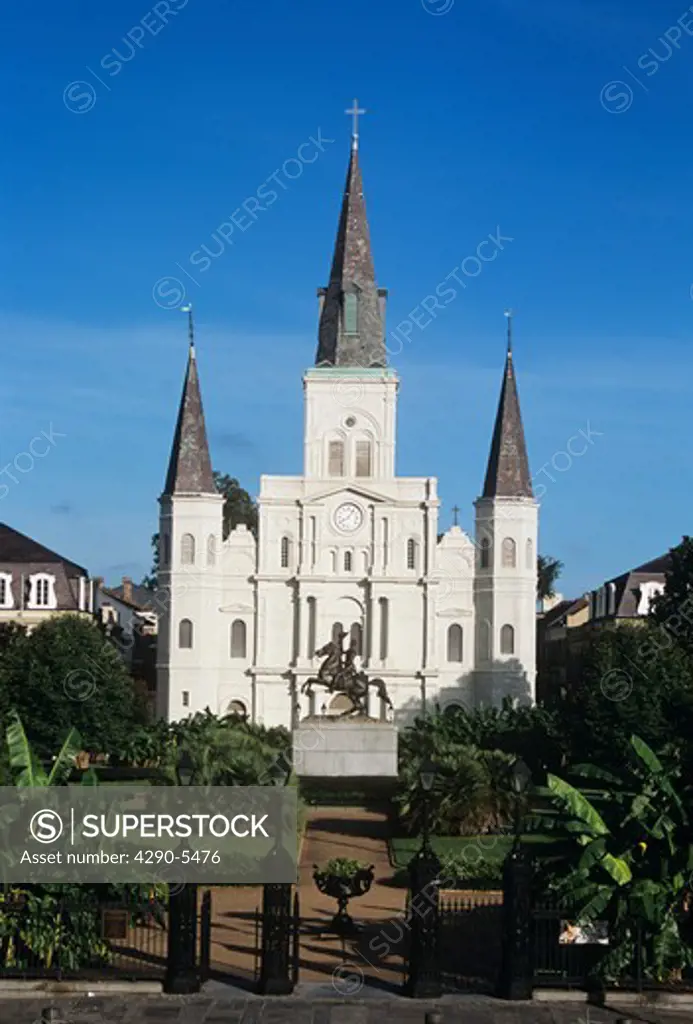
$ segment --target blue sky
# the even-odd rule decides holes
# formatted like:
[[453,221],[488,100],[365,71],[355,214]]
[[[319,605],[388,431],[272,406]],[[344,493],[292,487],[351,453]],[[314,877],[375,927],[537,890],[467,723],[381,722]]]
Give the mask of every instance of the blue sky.
[[[693,281],[690,113],[693,15],[677,2],[581,0],[352,0],[347,6],[309,0],[132,2],[109,5],[37,2],[5,11],[4,98],[0,304],[4,343],[0,396],[0,465],[4,467],[0,518],[112,581],[146,571],[185,364],[185,316],[154,301],[157,281],[176,275],[195,304],[200,370],[214,464],[257,493],[260,473],[299,473],[302,454],[302,372],[314,357],[317,317],[315,288],[326,283],[350,141],[346,108],[355,94],[368,110],[361,127],[362,163],[378,280],[390,290],[388,329],[392,329],[492,232],[513,238],[424,329],[416,328],[393,363],[400,374],[398,473],[439,476],[444,527],[456,502],[469,529],[483,477],[502,371],[506,305],[516,308],[516,362],[533,474],[542,485],[541,548],[566,562],[561,589],[572,595],[664,551],[691,529],[691,285]],[[205,271],[190,261],[217,229],[317,132],[326,140],[317,160],[279,176],[276,201],[235,233]],[[43,458],[14,460],[38,436],[53,429],[54,443]],[[593,442],[579,459],[559,455],[579,430],[591,431]],[[165,305],[172,285],[157,286]]]

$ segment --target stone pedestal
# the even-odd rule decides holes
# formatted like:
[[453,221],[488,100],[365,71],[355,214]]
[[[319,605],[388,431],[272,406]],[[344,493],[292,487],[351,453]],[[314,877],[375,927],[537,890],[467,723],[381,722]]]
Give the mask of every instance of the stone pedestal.
[[344,719],[317,716],[304,719],[293,732],[294,758],[297,774],[304,778],[396,778],[398,774],[397,748],[398,734],[396,726],[366,717]]

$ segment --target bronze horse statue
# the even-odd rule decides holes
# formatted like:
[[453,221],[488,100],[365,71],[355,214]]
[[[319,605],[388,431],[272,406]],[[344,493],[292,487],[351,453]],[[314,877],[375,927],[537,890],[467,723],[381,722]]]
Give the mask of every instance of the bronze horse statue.
[[352,706],[337,717],[368,715],[368,693],[371,686],[376,688],[378,695],[389,708],[393,707],[383,679],[369,679],[365,672],[357,670],[354,663],[357,652],[352,644],[344,653],[342,644],[346,634],[342,632],[316,652],[316,656],[325,657],[316,677],[309,678],[301,687],[301,692],[313,697],[315,684],[324,687],[328,693],[342,693],[350,699]]

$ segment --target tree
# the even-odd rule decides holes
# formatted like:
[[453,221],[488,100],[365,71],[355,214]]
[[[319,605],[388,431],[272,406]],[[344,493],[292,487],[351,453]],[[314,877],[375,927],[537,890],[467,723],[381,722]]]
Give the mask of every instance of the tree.
[[537,592],[538,599],[542,601],[555,596],[555,585],[564,567],[561,561],[550,556],[543,555],[539,554],[537,560],[538,587]]
[[681,543],[670,551],[671,566],[665,577],[664,591],[653,600],[650,612],[650,619],[659,628],[663,642],[674,643],[686,651],[689,655],[693,654],[693,539],[685,535]]
[[[213,474],[216,489],[224,498],[222,513],[222,540],[226,539],[233,528],[239,525],[245,525],[256,538],[258,534],[258,511],[257,504],[247,491],[241,487],[237,479],[215,470]],[[152,569],[143,579],[141,585],[153,591],[157,585],[159,565],[159,532],[153,535],[151,540],[152,552]]]
[[245,525],[257,539],[258,533],[258,509],[256,503],[246,490],[241,487],[238,480],[226,474],[214,471],[214,479],[218,492],[224,496],[223,515],[223,527],[222,536],[224,540],[237,525]]
[[571,761],[593,760],[603,767],[617,771],[629,756],[631,735],[636,732],[656,750],[669,745],[679,750],[687,761],[693,756],[693,667],[686,653],[672,643],[664,644],[658,627],[646,622],[643,626],[625,625],[606,630],[593,644],[584,657],[579,681],[569,688],[564,700],[557,705]]
[[30,634],[18,636],[0,658],[0,713],[7,724],[11,712],[15,710],[26,724],[29,740],[39,757],[50,757],[72,727],[77,729],[87,751],[110,755],[122,746],[131,730],[146,719],[146,713],[120,655],[94,622],[76,614],[50,618],[37,626]]

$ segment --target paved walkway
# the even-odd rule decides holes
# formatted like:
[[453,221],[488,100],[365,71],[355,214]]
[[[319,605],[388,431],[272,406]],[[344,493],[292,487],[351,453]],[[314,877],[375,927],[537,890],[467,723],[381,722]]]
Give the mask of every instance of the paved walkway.
[[[61,1015],[54,1024],[155,1024],[305,1024],[382,1024],[393,1019],[399,1024],[425,1024],[427,1013],[435,1008],[441,1012],[442,1024],[614,1024],[623,1018],[636,1024],[690,1024],[691,1012],[670,1013],[631,1009],[618,1012],[576,1004],[505,1003],[479,996],[445,997],[435,1004],[373,995],[369,999],[335,1000],[328,1001],[320,991],[313,992],[310,986],[290,999],[241,998],[218,992],[212,987],[204,994],[194,997],[105,998],[55,999],[52,1004]],[[50,1002],[45,998],[36,1000],[0,1001],[0,1024],[41,1024],[41,1011]]]
[[[393,870],[389,862],[387,817],[384,812],[354,808],[313,808],[309,813],[300,866],[300,905],[302,925],[300,952],[300,977],[302,982],[321,982],[333,980],[337,995],[350,996],[359,991],[365,982],[392,990],[402,983],[401,941],[404,933],[399,923],[403,915],[406,891],[391,884]],[[357,938],[345,941],[338,938],[328,927],[338,907],[335,900],[320,893],[313,880],[313,867],[338,857],[354,859],[374,866],[374,882],[368,894],[350,901],[348,911],[362,929]]]
[[[400,951],[403,930],[399,924],[405,901],[405,891],[389,884],[393,871],[389,862],[386,814],[375,811],[340,807],[309,810],[300,864],[299,887],[301,921],[300,962],[300,980],[309,983],[334,982],[335,995],[348,996],[356,994],[366,982],[393,991],[402,983],[402,962]],[[216,888],[212,890],[211,964],[214,979],[250,985],[255,977],[256,923],[255,912],[262,904],[262,888],[258,887]],[[320,865],[336,857],[346,857],[375,865],[375,881],[369,893],[350,902],[349,912],[363,927],[357,939],[344,941],[334,934],[328,926],[337,908],[336,901],[318,892],[312,877],[314,863]]]

